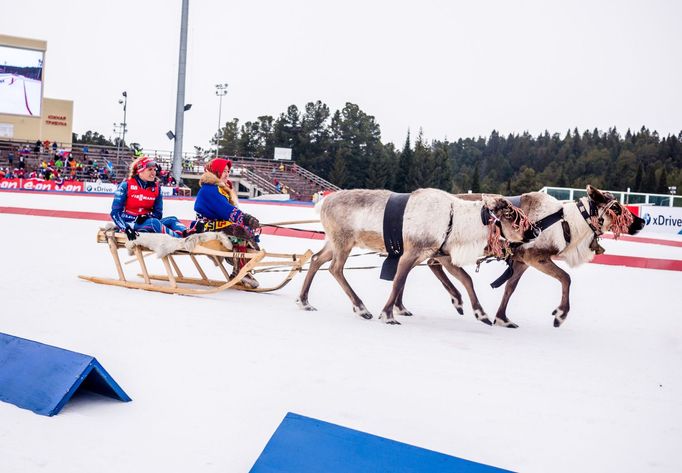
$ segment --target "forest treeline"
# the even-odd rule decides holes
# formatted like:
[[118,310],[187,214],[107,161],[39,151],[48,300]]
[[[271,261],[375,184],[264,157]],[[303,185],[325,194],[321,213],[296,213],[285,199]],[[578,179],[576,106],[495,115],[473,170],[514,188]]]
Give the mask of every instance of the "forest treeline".
[[[213,139],[213,145],[218,143],[220,155],[273,158],[275,147],[291,148],[294,161],[342,188],[385,188],[400,192],[408,192],[421,187],[433,187],[457,193],[466,191],[499,193],[511,195],[551,186],[583,188],[589,183],[600,188],[621,191],[630,188],[632,192],[668,193],[669,186],[675,186],[682,191],[682,133],[663,137],[645,127],[635,131],[628,130],[622,135],[615,127],[607,130],[568,130],[562,133],[545,132],[535,137],[528,133],[503,135],[494,130],[487,137],[461,138],[455,141],[439,140],[426,141],[421,130],[414,134],[407,132],[404,144],[382,143],[380,128],[374,117],[363,112],[358,105],[351,103],[332,113],[327,104],[318,101],[307,103],[302,110],[292,104],[279,117],[261,116],[255,120],[242,123],[236,118],[228,122]],[[197,155],[208,154],[207,150],[195,148]]]
[[658,193],[669,193],[668,187],[675,185],[682,191],[682,133],[663,137],[644,127],[636,131],[627,130],[623,135],[614,128],[606,130],[569,130],[562,134],[545,132],[535,137],[528,133],[503,135],[493,130],[488,137],[462,138],[455,141],[425,140],[421,131],[414,135],[408,133],[402,146],[381,142],[380,126],[374,117],[363,112],[358,105],[349,103],[332,114],[328,106],[319,101],[306,104],[303,110],[292,104],[277,119],[267,115],[241,124],[238,118],[226,123],[219,140],[219,154],[272,158],[274,146],[291,148],[294,160],[300,165],[343,188],[386,188],[403,193],[422,187],[434,187],[455,192],[477,191],[514,194],[538,189],[545,185],[583,188],[589,183],[600,188]]

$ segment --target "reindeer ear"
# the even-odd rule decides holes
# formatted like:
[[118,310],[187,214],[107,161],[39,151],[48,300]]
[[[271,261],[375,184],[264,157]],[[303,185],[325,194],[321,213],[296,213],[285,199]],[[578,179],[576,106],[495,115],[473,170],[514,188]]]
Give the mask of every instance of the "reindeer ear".
[[589,197],[591,199],[596,203],[605,203],[609,200],[608,199],[601,191],[594,187],[588,184],[586,189]]

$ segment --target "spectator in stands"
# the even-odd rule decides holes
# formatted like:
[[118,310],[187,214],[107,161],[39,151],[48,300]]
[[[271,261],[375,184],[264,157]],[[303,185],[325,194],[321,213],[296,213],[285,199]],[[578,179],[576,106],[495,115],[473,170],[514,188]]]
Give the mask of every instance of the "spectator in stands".
[[61,156],[58,156],[54,163],[55,169],[59,174],[61,174],[63,169],[64,169],[64,161],[63,161]]
[[35,153],[40,153],[41,151],[41,144],[40,140],[37,140],[34,146],[33,151]]
[[[248,240],[255,248],[258,248],[260,224],[256,218],[239,210],[236,193],[229,178],[229,174],[232,164],[230,160],[219,158],[215,158],[206,164],[204,173],[200,179],[200,188],[195,200],[194,209],[197,214],[197,221],[202,223],[205,231],[222,231],[232,237],[234,251],[246,252]],[[244,260],[235,257],[232,262],[234,277],[244,265]],[[247,275],[241,282],[254,288],[258,287],[258,283],[251,275]]]
[[69,173],[69,178],[73,180],[74,179],[76,178],[77,164],[77,163],[73,156],[72,155],[67,159],[66,168],[68,169]]
[[163,218],[163,203],[160,187],[156,179],[156,162],[148,157],[142,156],[134,160],[131,164],[128,179],[120,184],[115,193],[110,216],[121,231],[125,232],[129,240],[134,240],[139,232],[163,233],[179,238],[187,236],[190,232],[176,217],[169,217]]

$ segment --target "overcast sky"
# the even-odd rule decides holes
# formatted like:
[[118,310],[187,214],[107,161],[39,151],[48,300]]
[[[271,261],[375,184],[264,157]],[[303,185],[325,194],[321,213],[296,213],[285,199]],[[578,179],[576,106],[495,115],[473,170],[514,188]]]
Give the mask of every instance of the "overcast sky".
[[[415,134],[421,127],[427,140],[489,135],[492,129],[505,133],[565,132],[568,128],[637,129],[644,125],[665,135],[682,131],[682,2],[675,0],[574,1],[398,1],[347,0],[340,2],[289,0],[232,1],[190,0],[186,101],[194,105],[185,115],[184,151],[191,151],[194,145],[206,147],[218,127],[219,100],[215,93],[215,83],[229,82],[228,94],[223,99],[222,122],[237,116],[242,123],[262,115],[278,116],[292,103],[302,109],[308,101],[322,100],[334,111],[353,101],[380,123],[383,141],[403,145],[408,128]],[[24,0],[13,3],[0,14],[0,33],[43,40],[49,43],[45,61],[45,97],[74,100],[74,132],[93,130],[112,137],[114,122],[122,122],[121,91],[128,91],[128,141],[138,141],[146,148],[173,149],[164,132],[174,129],[181,0],[120,0],[113,2],[74,0],[63,2]]]

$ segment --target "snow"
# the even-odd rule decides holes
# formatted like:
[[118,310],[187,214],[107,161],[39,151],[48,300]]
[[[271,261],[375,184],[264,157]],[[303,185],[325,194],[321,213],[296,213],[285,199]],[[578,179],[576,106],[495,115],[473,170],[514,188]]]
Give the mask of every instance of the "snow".
[[[517,471],[530,472],[620,471],[678,472],[682,470],[682,384],[679,367],[682,360],[681,273],[589,264],[569,270],[572,277],[571,312],[561,328],[553,328],[551,313],[561,298],[559,284],[536,271],[527,272],[510,304],[507,315],[521,327],[515,330],[487,326],[475,320],[467,301],[464,316],[457,315],[442,287],[425,267],[416,268],[408,279],[404,302],[415,316],[399,318],[402,326],[387,326],[375,318],[369,322],[352,314],[350,302],[328,272],[317,273],[309,298],[318,311],[306,313],[294,304],[303,276],[275,293],[256,294],[233,291],[198,297],[168,295],[95,284],[78,279],[78,274],[114,277],[116,272],[106,246],[94,243],[98,221],[0,214],[2,255],[0,331],[95,356],[134,401],[123,403],[87,393],[71,400],[58,416],[49,418],[0,402],[0,470],[4,472],[115,472],[126,471],[203,472],[248,471],[286,413],[290,411],[459,457]],[[0,206],[99,212],[109,212],[110,197],[0,192]],[[377,317],[391,286],[378,278],[379,269],[346,271],[349,281]],[[265,222],[316,218],[313,208],[244,203],[243,208]],[[472,275],[483,306],[492,317],[503,292],[488,286],[504,269],[500,263],[490,263]],[[682,259],[682,249],[658,245],[602,240],[609,253]],[[324,242],[265,235],[262,245],[270,251],[317,251]],[[191,219],[192,200],[166,200],[166,214]],[[350,258],[348,266],[378,265],[382,260],[372,255]]]

